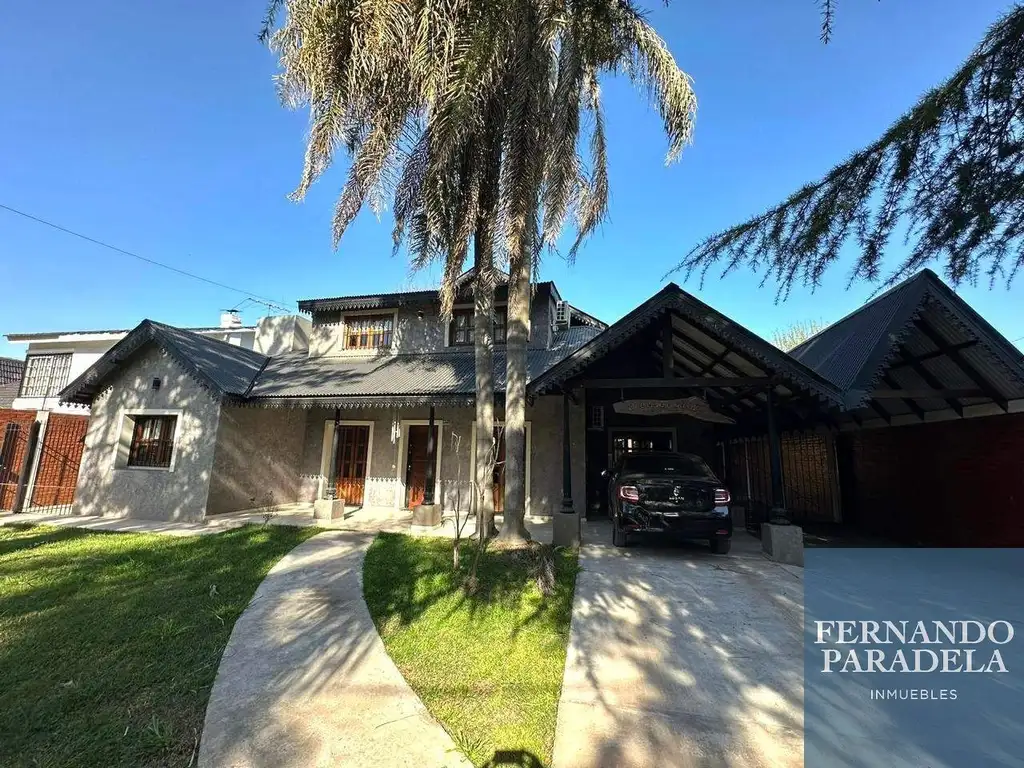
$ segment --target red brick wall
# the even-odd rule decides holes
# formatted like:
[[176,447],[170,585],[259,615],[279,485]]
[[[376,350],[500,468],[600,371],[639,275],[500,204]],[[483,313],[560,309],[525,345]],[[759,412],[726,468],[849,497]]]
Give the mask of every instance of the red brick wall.
[[840,435],[839,453],[844,520],[864,530],[906,542],[939,546],[1024,547],[1024,413],[862,431]]
[[[35,420],[35,411],[0,409],[0,459],[5,464],[0,470],[0,510],[11,510],[24,460],[25,449],[30,427]],[[13,450],[9,446],[5,448],[5,436],[7,432],[7,424],[18,424],[18,430],[12,444]]]
[[84,446],[84,440],[89,420],[88,416],[51,413],[48,419],[41,458],[35,481],[32,504],[36,506],[65,505],[73,502],[78,473]]

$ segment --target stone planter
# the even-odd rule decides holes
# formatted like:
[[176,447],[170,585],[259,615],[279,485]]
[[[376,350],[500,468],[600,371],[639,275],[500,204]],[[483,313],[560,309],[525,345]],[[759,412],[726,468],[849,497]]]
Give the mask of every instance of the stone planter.
[[442,509],[440,504],[432,504],[430,505],[418,505],[413,510],[411,524],[415,527],[438,527],[442,522]]
[[314,501],[313,518],[319,520],[332,520],[344,518],[345,510],[345,499],[320,499]]

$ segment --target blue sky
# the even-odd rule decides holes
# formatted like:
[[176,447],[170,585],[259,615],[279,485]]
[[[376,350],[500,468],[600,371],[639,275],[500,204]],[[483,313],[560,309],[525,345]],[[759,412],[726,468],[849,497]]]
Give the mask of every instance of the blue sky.
[[[0,202],[158,260],[281,301],[427,285],[431,275],[409,276],[401,258],[391,258],[390,222],[361,213],[335,254],[330,247],[330,210],[343,178],[343,161],[298,205],[285,199],[300,175],[306,116],[282,109],[273,90],[274,57],[256,41],[264,1],[149,3],[54,1],[11,5],[0,28],[0,82],[4,94],[0,132]],[[728,3],[675,0],[667,7],[651,1],[651,19],[696,85],[700,105],[694,142],[678,164],[666,168],[660,123],[641,97],[622,79],[605,83],[612,190],[611,219],[571,266],[552,256],[542,265],[542,278],[555,280],[566,298],[606,320],[614,320],[659,289],[665,272],[698,240],[769,206],[873,139],[923,92],[952,73],[1007,4],[990,0],[932,0],[926,9],[905,0],[840,0],[833,43],[821,45],[816,0],[734,0]],[[219,309],[237,304],[243,296],[183,278],[0,211],[0,333],[132,326],[145,317],[183,325],[216,324]],[[874,288],[863,284],[846,290],[848,264],[837,264],[817,293],[798,287],[785,303],[775,303],[775,289],[747,271],[685,287],[763,336],[796,320],[835,320],[861,304]],[[1011,339],[1024,338],[1024,278],[1010,290],[966,287],[960,293]],[[0,342],[0,354],[21,354],[24,348]],[[251,323],[261,314],[250,307],[243,315]]]

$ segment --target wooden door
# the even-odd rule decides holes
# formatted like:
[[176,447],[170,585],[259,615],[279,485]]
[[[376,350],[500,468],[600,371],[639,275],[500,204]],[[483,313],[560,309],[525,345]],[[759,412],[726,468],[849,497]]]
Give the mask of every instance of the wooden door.
[[343,425],[339,427],[336,475],[336,498],[344,498],[347,505],[363,505],[367,470],[369,434],[369,425]]
[[[405,507],[410,509],[423,503],[426,489],[428,425],[410,425],[408,431],[407,450]],[[438,446],[437,437],[437,425],[434,429],[434,436],[435,452]]]

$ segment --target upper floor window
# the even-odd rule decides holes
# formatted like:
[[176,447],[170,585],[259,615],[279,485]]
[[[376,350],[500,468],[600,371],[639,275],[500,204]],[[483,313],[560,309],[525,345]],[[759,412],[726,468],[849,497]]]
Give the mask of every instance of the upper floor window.
[[385,349],[391,347],[394,327],[394,314],[382,314],[380,315],[361,315],[345,317],[345,349]]
[[72,357],[71,353],[64,354],[47,354],[35,355],[31,354],[27,356],[20,392],[20,397],[48,397],[55,396],[68,384]]
[[[449,339],[452,346],[470,345],[474,343],[473,333],[474,329],[474,309],[462,309],[454,311],[450,326]],[[493,326],[493,342],[498,343],[505,343],[507,334],[507,311],[506,307],[496,308]]]

